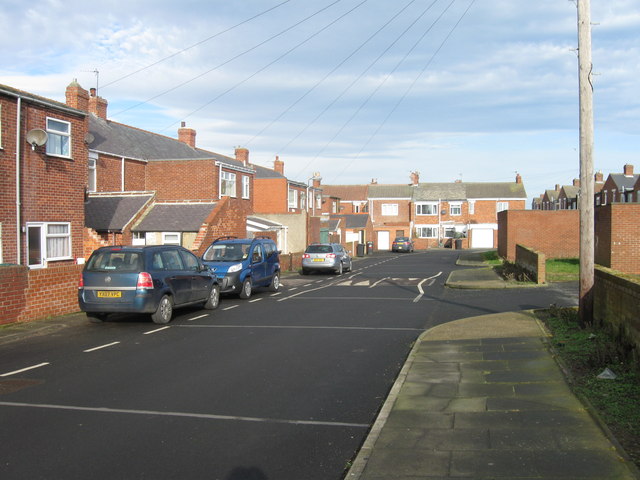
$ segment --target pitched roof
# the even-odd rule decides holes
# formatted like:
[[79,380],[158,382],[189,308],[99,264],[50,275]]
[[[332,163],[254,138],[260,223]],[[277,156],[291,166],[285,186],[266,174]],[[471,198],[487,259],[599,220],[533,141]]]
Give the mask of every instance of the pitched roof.
[[526,199],[527,195],[523,183],[509,182],[468,182],[462,184],[466,186],[467,198],[475,199],[490,198],[521,198]]
[[198,159],[210,159],[238,167],[244,167],[243,163],[233,158],[212,152],[192,147],[176,139],[157,134],[100,118],[92,114],[89,117],[89,132],[95,137],[89,146],[90,149],[118,156],[142,160],[175,160]]
[[620,190],[624,189],[625,190],[633,190],[634,186],[640,175],[636,174],[627,176],[623,174],[610,174],[610,177],[618,188]]
[[464,200],[467,196],[465,184],[461,183],[452,183],[421,183],[413,188],[414,192],[414,201],[423,201],[427,200],[431,201],[444,200]]
[[8,86],[9,85],[0,84],[0,93],[14,97],[20,97],[24,100],[29,101],[67,112],[76,115],[84,117],[87,116],[87,112],[82,111],[71,107],[63,103],[53,100]]
[[368,193],[368,185],[323,185],[323,193],[326,195],[339,198],[344,201],[366,201]]
[[344,219],[344,227],[349,229],[362,228],[366,228],[369,218],[369,214],[345,214],[343,215],[331,215],[330,219],[339,218]]
[[412,198],[413,192],[413,187],[409,185],[372,184],[368,186],[368,194],[369,198]]
[[108,196],[90,196],[85,204],[85,226],[93,229],[97,231],[121,231],[146,204],[152,197],[152,195],[112,195]]
[[255,177],[257,179],[280,178],[286,178],[285,176],[274,170],[269,168],[257,165],[251,165],[256,172]]
[[560,191],[560,195],[564,190],[565,197],[570,199],[577,198],[580,190],[580,188],[576,186],[570,185],[566,185],[568,186],[563,186]]
[[197,232],[213,209],[217,203],[199,203],[195,204],[155,204],[139,224],[132,228],[132,231],[141,232],[155,232],[159,231],[170,232]]

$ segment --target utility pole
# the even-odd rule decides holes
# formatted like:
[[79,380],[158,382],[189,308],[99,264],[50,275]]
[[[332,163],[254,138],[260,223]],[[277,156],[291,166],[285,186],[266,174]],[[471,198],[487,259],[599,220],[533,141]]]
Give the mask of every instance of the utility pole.
[[591,40],[590,0],[577,0],[578,20],[579,95],[580,177],[580,277],[579,300],[579,321],[582,326],[593,322],[594,252],[594,195],[593,140],[594,125],[593,116],[593,86],[591,80],[592,69]]

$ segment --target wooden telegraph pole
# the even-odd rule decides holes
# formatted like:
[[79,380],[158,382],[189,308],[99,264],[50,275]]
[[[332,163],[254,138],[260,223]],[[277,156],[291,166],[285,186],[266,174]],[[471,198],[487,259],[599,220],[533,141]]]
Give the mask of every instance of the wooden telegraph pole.
[[579,301],[579,318],[582,326],[593,322],[594,255],[594,197],[593,140],[594,125],[593,116],[593,86],[591,82],[592,67],[591,50],[591,35],[590,0],[577,0],[578,18],[579,95],[580,177],[580,278]]

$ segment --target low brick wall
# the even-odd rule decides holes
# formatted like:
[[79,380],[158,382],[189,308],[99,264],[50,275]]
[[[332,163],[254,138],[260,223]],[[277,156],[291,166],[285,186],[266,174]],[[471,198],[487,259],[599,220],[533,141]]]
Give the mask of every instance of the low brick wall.
[[302,258],[303,252],[299,252],[297,253],[281,254],[280,259],[281,271],[292,271],[294,272],[300,270],[302,266]]
[[596,324],[609,328],[625,342],[636,347],[634,354],[636,361],[640,361],[640,280],[604,267],[596,265],[594,283],[594,320]]
[[518,244],[516,246],[515,259],[515,263],[532,275],[538,284],[542,284],[546,283],[546,256],[542,253],[537,252],[522,245]]
[[79,278],[83,265],[67,264],[52,265],[47,268],[31,270],[25,266],[12,265],[6,266],[0,266],[0,301],[1,310],[0,317],[0,324],[4,324],[16,322],[25,322],[79,311],[77,299],[77,289]]

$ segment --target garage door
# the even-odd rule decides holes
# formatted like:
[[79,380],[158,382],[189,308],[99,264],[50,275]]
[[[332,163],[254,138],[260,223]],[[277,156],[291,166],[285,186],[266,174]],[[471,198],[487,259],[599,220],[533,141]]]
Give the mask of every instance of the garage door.
[[390,233],[387,231],[381,231],[377,232],[377,249],[380,250],[389,250],[390,248]]
[[494,248],[494,229],[473,229],[472,232],[471,244],[471,248]]

